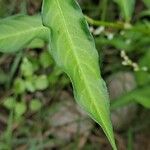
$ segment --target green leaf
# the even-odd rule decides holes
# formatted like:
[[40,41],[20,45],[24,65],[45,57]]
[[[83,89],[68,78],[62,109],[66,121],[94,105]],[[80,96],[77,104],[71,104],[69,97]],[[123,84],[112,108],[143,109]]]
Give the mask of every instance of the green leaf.
[[146,7],[150,9],[150,1],[148,0],[143,0],[143,1],[146,6]]
[[45,27],[44,28],[41,22],[41,17],[39,16],[31,16],[17,15],[19,16],[15,16],[0,20],[0,52],[14,52],[18,50],[27,46],[30,42],[36,38],[40,38],[46,41],[48,38],[48,34],[49,30]]
[[14,108],[15,104],[16,101],[14,97],[6,97],[8,98],[4,99],[3,105],[8,109],[11,110]]
[[49,83],[48,80],[47,76],[45,75],[42,75],[35,77],[35,82],[34,80],[35,84],[35,88],[38,90],[46,90],[44,89],[48,88]]
[[42,102],[41,104],[40,100],[36,99],[32,99],[29,106],[31,111],[35,112],[36,111],[40,110],[42,106]]
[[30,76],[32,77],[28,77],[25,82],[25,86],[27,91],[32,92],[32,93],[36,91],[34,80],[34,76]]
[[18,102],[17,104],[16,102],[15,109],[15,114],[17,118],[22,116],[26,111],[27,107],[25,103],[23,102]]
[[51,87],[52,86],[53,87],[58,81],[59,83],[59,79],[60,77],[63,73],[63,72],[59,67],[55,66],[52,72],[49,74],[48,79]]
[[108,94],[106,88],[105,83],[101,77],[100,74],[98,59],[98,54],[96,50],[94,41],[89,31],[88,26],[83,15],[81,10],[78,5],[74,0],[44,0],[43,7],[42,15],[44,26],[51,28],[51,38],[50,42],[51,46],[51,52],[56,62],[70,78],[72,82],[74,91],[74,95],[77,102],[98,124],[100,124],[108,138],[114,150],[117,149],[115,144],[113,132],[110,118],[109,105],[109,101]]
[[149,73],[150,67],[150,62],[149,64],[150,56],[150,49],[147,49],[147,50],[144,55],[145,56],[143,56],[140,58],[138,63],[141,68],[143,67],[147,69],[147,71],[143,71],[143,70],[136,72],[135,71],[136,80],[137,78],[137,83],[140,85],[145,85],[149,83],[150,83],[150,71]]
[[132,91],[123,95],[119,98],[117,100],[113,101],[111,105],[111,109],[115,109],[119,107],[122,107],[130,103],[138,103],[144,106],[145,107],[150,109],[150,86],[144,86],[146,87],[139,88]]
[[120,9],[121,15],[122,13],[122,17],[126,20],[124,21],[128,21],[127,22],[131,20],[134,9],[135,4],[135,0],[114,0],[118,5]]
[[49,51],[45,51],[41,53],[40,56],[40,64],[45,68],[46,68],[53,64],[53,61],[50,54],[47,52]]
[[24,77],[32,76],[32,75],[34,72],[34,68],[30,60],[26,57],[24,57],[21,65],[21,72]]
[[23,94],[25,91],[25,81],[23,79],[19,78],[17,78],[14,83],[14,92],[17,94]]

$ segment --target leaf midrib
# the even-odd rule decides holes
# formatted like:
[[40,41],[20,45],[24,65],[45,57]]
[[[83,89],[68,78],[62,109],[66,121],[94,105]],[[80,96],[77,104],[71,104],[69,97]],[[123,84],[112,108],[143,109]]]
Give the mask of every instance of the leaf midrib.
[[[58,0],[55,0],[55,1],[58,6],[60,13],[62,17],[64,29],[66,29],[66,33],[68,36],[69,41],[71,41],[68,43],[72,43],[70,45],[70,47],[72,47],[73,52],[75,59],[77,65],[80,70],[81,74],[83,78],[83,80],[86,86],[87,92],[88,90],[89,96],[92,100],[93,98],[92,94],[91,96],[91,91],[88,87],[86,83],[86,79],[83,72],[82,67],[81,69],[80,64],[78,58],[78,57],[75,51],[74,52],[75,47],[71,38],[71,36],[68,29],[67,30],[66,20],[65,22],[65,17],[64,17],[62,9]],[[105,131],[103,131],[107,134],[105,135],[109,135],[108,137],[110,141],[112,141],[111,139],[111,135],[106,131],[108,131],[106,127],[108,126],[105,125],[105,121],[101,118],[103,118],[98,110],[97,106],[95,102],[95,100],[90,102],[93,103],[98,114],[100,117],[102,125],[103,123],[103,128],[105,128]]]

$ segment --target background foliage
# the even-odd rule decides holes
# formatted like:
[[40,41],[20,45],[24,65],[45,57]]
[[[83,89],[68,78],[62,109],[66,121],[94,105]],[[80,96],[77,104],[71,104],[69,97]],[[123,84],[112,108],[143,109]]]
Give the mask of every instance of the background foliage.
[[[101,130],[97,130],[97,126],[75,105],[72,99],[72,92],[69,80],[56,65],[48,52],[45,44],[39,38],[31,43],[23,50],[16,54],[4,54],[0,53],[0,149],[4,150],[15,149],[21,150],[26,149],[86,149],[84,150],[92,149],[97,150],[102,149],[107,150],[111,149],[107,140]],[[116,0],[112,1],[106,0],[79,0],[80,4],[88,22],[89,22],[91,32],[94,36],[97,48],[100,54],[102,75],[107,82],[107,86],[110,94],[112,114],[112,121],[114,125],[117,143],[119,150],[133,149],[138,150],[145,150],[150,148],[149,141],[150,135],[148,134],[150,121],[149,115],[150,101],[150,25],[149,21],[150,15],[150,4],[149,0]],[[41,4],[41,0],[0,0],[0,17],[2,18],[13,15],[18,13],[34,15],[40,12]],[[0,33],[4,31],[0,23]],[[40,24],[38,21],[34,26]]]

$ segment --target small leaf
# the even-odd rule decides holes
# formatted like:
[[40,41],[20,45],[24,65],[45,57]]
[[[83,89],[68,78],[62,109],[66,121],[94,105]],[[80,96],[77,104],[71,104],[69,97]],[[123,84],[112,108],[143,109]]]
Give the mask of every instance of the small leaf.
[[49,84],[48,79],[46,75],[39,75],[41,76],[37,76],[34,81],[35,83],[35,88],[38,90],[44,90],[49,87],[48,86]]
[[150,62],[149,64],[150,56],[150,50],[148,50],[145,54],[145,55],[140,58],[138,63],[141,69],[142,68],[144,67],[147,71],[139,70],[141,71],[135,72],[135,74],[138,84],[143,86],[144,85],[150,82],[150,74],[148,70],[150,70]]
[[14,108],[15,104],[16,101],[14,97],[6,97],[8,98],[4,99],[3,105],[8,109],[11,110]]
[[45,68],[50,67],[48,66],[52,65],[53,61],[50,54],[49,55],[48,51],[45,51],[41,53],[40,56],[40,61],[41,65]]
[[42,102],[41,104],[40,100],[36,99],[32,99],[29,106],[31,111],[35,112],[36,111],[40,110],[42,106]]
[[21,65],[21,72],[24,77],[32,76],[33,72],[34,72],[34,68],[32,64],[26,56],[25,59],[24,57]]
[[19,94],[21,94],[25,92],[25,81],[23,79],[19,78],[17,78],[14,83],[14,93]]
[[61,76],[62,74],[63,73],[61,69],[56,66],[55,66],[53,70],[49,75],[48,78],[50,85],[51,86],[53,87],[57,82],[58,81],[59,81],[60,74]]
[[26,90],[29,92],[35,92],[36,90],[34,83],[34,76],[32,77],[30,77],[26,79],[25,84]]
[[17,104],[16,102],[15,109],[15,114],[17,118],[22,116],[26,111],[27,108],[25,103],[23,102],[18,102]]

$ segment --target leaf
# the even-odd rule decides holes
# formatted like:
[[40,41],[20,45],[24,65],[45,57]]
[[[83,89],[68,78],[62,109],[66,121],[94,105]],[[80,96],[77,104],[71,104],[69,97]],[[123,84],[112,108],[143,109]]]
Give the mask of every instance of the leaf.
[[26,112],[27,108],[26,104],[23,102],[17,102],[15,106],[15,114],[18,119],[20,117]]
[[26,57],[24,57],[22,62],[21,65],[21,69],[20,67],[21,73],[24,77],[32,76],[34,72],[34,68],[32,62]]
[[125,20],[126,22],[127,20],[127,22],[131,20],[134,9],[135,4],[135,0],[114,0],[118,5],[120,8],[120,9],[122,16]]
[[109,105],[108,94],[106,88],[105,83],[101,77],[99,68],[98,59],[98,54],[96,50],[94,41],[89,31],[88,26],[83,15],[81,10],[78,5],[74,0],[44,0],[43,7],[42,15],[44,26],[51,28],[51,38],[50,43],[51,47],[51,52],[56,62],[67,74],[70,78],[72,82],[74,91],[74,95],[77,102],[98,124],[100,124],[108,138],[114,150],[117,149],[115,144],[113,132],[111,123],[110,118]]
[[17,78],[14,83],[14,89],[13,87],[14,93],[19,94],[23,94],[25,91],[25,81],[23,79],[19,78]]
[[150,62],[149,64],[150,56],[150,49],[147,49],[147,50],[144,55],[145,56],[142,56],[139,60],[138,65],[139,63],[140,68],[144,68],[143,67],[148,71],[139,70],[141,71],[135,72],[136,80],[137,78],[137,82],[141,87],[141,85],[145,85],[149,83],[150,83],[150,71],[149,73],[150,67]]
[[9,77],[7,73],[5,73],[0,67],[0,84],[5,84],[8,80],[8,79],[10,76]]
[[139,16],[142,17],[149,17],[150,15],[150,9],[146,10],[145,10],[141,12]]
[[0,52],[14,52],[28,45],[33,39],[37,38],[41,39],[40,38],[46,41],[48,39],[48,35],[47,37],[49,30],[45,27],[43,26],[40,19],[42,17],[36,16],[32,16],[18,15],[16,16],[15,16],[0,20]]
[[15,107],[16,99],[13,97],[7,97],[6,99],[5,97],[3,104],[7,109],[11,110]]
[[30,110],[34,112],[40,110],[42,106],[42,104],[39,99],[32,99],[29,106]]
[[36,91],[36,89],[34,81],[34,76],[30,76],[32,77],[28,77],[25,82],[25,86],[27,91],[32,93]]
[[150,1],[148,0],[143,0],[144,3],[147,8],[150,9]]
[[115,109],[119,107],[122,107],[130,103],[138,103],[144,106],[145,107],[150,109],[150,86],[144,86],[146,87],[139,88],[132,91],[122,96],[116,100],[112,102],[111,107],[111,109]]
[[41,76],[36,76],[35,79],[35,89],[38,90],[46,90],[44,89],[48,88],[49,84],[48,79],[46,75],[39,75]]
[[42,67],[46,68],[53,64],[53,60],[52,60],[51,56],[48,51],[45,51],[41,53],[40,56],[39,60],[41,65],[42,65]]

